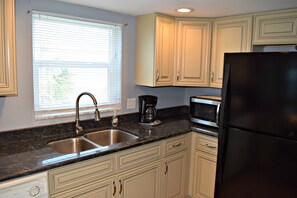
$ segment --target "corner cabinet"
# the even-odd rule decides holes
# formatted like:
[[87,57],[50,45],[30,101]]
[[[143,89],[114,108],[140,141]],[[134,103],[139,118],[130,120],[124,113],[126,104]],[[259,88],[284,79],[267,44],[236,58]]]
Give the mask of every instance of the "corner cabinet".
[[15,47],[16,43],[15,38],[15,0],[0,0],[0,96],[13,95],[17,95],[17,89],[16,66],[16,51]]
[[155,86],[168,86],[173,84],[174,51],[174,42],[175,22],[174,18],[164,15],[154,13],[140,16],[137,17],[136,42],[136,84],[141,85],[154,87]]
[[174,85],[181,86],[208,86],[209,78],[209,65],[210,55],[211,33],[211,20],[187,19],[182,18],[176,20],[177,29],[176,50],[176,57],[175,76]]
[[211,71],[210,76],[210,87],[220,88],[222,87],[223,77],[224,57],[224,53],[233,52],[249,52],[251,49],[252,43],[252,16],[241,16],[239,17],[231,17],[221,18],[214,20],[213,28],[212,47]]
[[290,44],[297,44],[297,9],[289,9],[291,10],[286,10],[270,12],[255,15],[254,24],[253,45],[267,45]]

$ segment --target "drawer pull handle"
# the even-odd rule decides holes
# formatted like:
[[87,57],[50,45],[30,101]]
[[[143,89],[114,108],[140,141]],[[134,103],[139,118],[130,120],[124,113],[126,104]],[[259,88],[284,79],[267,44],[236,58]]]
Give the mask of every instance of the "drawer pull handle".
[[173,145],[173,149],[174,148],[178,147],[182,145],[181,141],[180,143]]
[[166,175],[168,171],[168,164],[169,163],[165,162],[166,167],[165,174]]
[[122,192],[123,187],[122,184],[121,180],[119,180],[120,184],[120,189],[119,194],[123,193]]
[[206,144],[207,147],[212,149],[216,149],[217,147],[216,146],[212,146],[208,144]]
[[114,180],[113,183],[114,189],[113,196],[115,196],[116,191],[116,187],[115,182]]

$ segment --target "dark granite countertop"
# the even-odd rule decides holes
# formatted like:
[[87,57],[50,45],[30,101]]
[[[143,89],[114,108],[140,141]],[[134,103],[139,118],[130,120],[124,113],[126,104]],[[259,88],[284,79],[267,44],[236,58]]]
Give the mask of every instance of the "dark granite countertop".
[[[138,139],[127,142],[94,149],[78,153],[70,154],[61,154],[55,151],[46,144],[52,141],[68,138],[76,136],[73,123],[34,128],[0,133],[0,182],[10,179],[43,171],[92,158],[101,156],[122,150],[160,140],[171,137],[190,132],[193,124],[189,122],[187,113],[184,107],[181,107],[178,111],[170,109],[168,113],[166,110],[165,116],[161,117],[162,123],[161,125],[151,127],[142,125],[137,122],[137,114],[132,114],[128,116],[120,116],[120,120],[122,120],[117,128],[129,132],[138,136]],[[111,128],[110,123],[110,118],[105,118],[100,123],[96,123],[93,121],[83,121],[82,124],[85,129],[85,133]]]

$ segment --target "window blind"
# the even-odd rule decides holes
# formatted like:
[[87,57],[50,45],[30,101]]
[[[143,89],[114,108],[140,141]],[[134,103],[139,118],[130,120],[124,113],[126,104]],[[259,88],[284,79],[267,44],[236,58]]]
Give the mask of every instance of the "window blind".
[[[111,24],[103,24],[99,22],[80,20],[35,12],[32,13],[32,37],[33,59],[34,105],[35,117],[41,119],[56,117],[74,114],[76,98],[82,92],[91,92],[97,99],[99,110],[104,111],[120,109],[121,105],[121,81],[122,27]],[[88,111],[94,107],[91,97],[83,96],[80,101],[81,110]]]

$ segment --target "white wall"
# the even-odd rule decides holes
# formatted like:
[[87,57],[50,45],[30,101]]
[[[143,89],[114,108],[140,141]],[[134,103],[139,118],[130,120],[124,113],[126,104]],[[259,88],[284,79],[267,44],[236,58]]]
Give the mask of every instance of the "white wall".
[[[185,88],[172,87],[162,88],[153,88],[137,86],[134,85],[135,77],[135,38],[136,34],[135,25],[135,17],[123,15],[102,10],[72,5],[50,0],[16,0],[16,30],[17,52],[17,66],[18,88],[18,97],[0,97],[0,131],[12,130],[16,129],[74,121],[74,116],[64,118],[38,121],[34,120],[33,101],[32,59],[31,30],[31,14],[27,14],[31,9],[63,14],[95,19],[117,23],[128,23],[128,26],[124,27],[123,32],[123,55],[122,100],[122,109],[120,114],[127,113],[136,112],[138,108],[131,110],[126,110],[126,102],[127,98],[137,98],[138,95],[147,94],[155,95],[159,97],[157,108],[162,108],[187,104],[189,103],[185,101]],[[94,117],[92,115],[82,117],[82,119]],[[111,114],[102,114],[103,117]],[[75,97],[73,101],[75,104]]]

